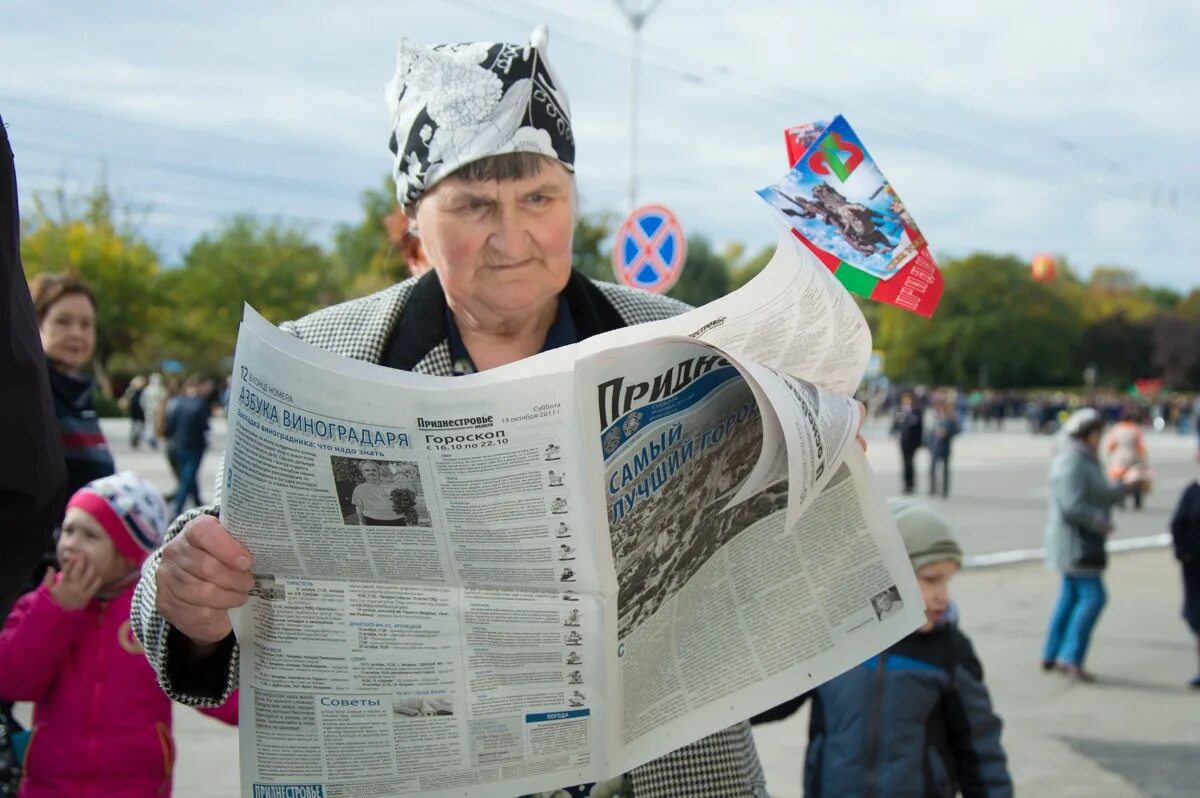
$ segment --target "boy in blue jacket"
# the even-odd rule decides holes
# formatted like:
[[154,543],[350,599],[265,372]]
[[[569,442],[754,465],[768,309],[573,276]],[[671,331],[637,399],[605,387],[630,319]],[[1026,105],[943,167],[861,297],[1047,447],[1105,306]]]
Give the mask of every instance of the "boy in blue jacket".
[[869,798],[951,798],[959,793],[966,798],[1012,798],[1013,788],[1000,738],[1002,722],[992,709],[980,664],[967,637],[958,628],[947,586],[961,565],[962,553],[946,521],[923,501],[899,497],[888,502],[913,565],[926,607],[926,624],[889,649],[810,692],[753,718],[755,724],[789,717],[807,699],[813,699],[804,777],[806,798],[841,798],[848,795]]

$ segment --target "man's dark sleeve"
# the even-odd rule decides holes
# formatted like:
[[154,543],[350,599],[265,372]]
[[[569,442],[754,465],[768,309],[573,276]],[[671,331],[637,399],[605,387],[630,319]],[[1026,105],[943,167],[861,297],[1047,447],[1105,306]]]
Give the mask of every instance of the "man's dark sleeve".
[[66,489],[65,463],[50,391],[37,322],[20,259],[17,190],[14,160],[4,121],[0,117],[0,376],[0,448],[5,454],[0,459],[0,618],[4,618],[48,547],[55,524],[60,520]]
[[1002,722],[992,707],[990,696],[985,686],[982,667],[967,637],[955,630],[955,660],[951,686],[944,695],[947,739],[954,756],[958,785],[963,798],[1013,798],[1014,790],[1005,752],[1001,742]]

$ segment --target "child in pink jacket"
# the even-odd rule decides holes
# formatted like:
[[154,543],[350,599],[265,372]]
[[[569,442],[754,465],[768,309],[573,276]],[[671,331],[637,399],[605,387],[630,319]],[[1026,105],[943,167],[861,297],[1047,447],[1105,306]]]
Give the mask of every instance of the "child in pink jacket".
[[[175,748],[171,732],[171,701],[160,688],[154,673],[130,628],[130,606],[141,563],[161,542],[167,525],[166,507],[159,493],[145,480],[128,471],[89,483],[70,498],[56,551],[63,571],[48,571],[41,587],[19,599],[0,632],[0,700],[34,702],[33,731],[27,750],[19,798],[162,798],[170,795]],[[202,711],[234,726],[237,722],[237,694],[221,707]]]

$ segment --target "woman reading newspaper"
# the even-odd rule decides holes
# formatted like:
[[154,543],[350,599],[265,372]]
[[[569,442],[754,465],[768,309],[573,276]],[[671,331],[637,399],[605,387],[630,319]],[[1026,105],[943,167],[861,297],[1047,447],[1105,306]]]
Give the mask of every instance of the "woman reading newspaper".
[[[672,299],[616,285],[593,282],[572,270],[572,237],[577,201],[573,169],[575,153],[567,99],[546,58],[546,31],[539,27],[528,45],[482,43],[429,48],[403,40],[398,47],[398,69],[387,89],[392,131],[390,141],[399,203],[417,231],[431,269],[372,296],[330,307],[283,326],[308,343],[343,355],[424,374],[450,376],[497,367],[607,331],[679,314],[688,307]],[[245,603],[253,583],[250,553],[217,522],[217,504],[190,511],[173,522],[165,548],[146,566],[138,590],[133,625],[168,693],[185,704],[214,707],[226,699],[237,683],[237,646],[226,611]],[[600,785],[565,786],[557,795],[736,797],[765,795],[763,777],[748,724],[743,722]]]

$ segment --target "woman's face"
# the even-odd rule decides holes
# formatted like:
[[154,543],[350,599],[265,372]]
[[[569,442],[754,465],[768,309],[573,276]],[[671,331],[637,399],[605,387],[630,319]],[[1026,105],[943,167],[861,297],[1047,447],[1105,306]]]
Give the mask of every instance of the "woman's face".
[[573,225],[573,187],[569,173],[560,163],[548,161],[537,175],[516,180],[471,182],[453,177],[438,183],[417,206],[416,219],[427,258],[437,272],[451,308],[458,315],[464,311],[477,326],[518,321],[554,300],[565,286],[570,274]]
[[95,310],[90,299],[83,294],[71,293],[63,296],[49,307],[40,325],[40,333],[44,353],[51,360],[72,371],[82,370],[91,360],[95,343]]

